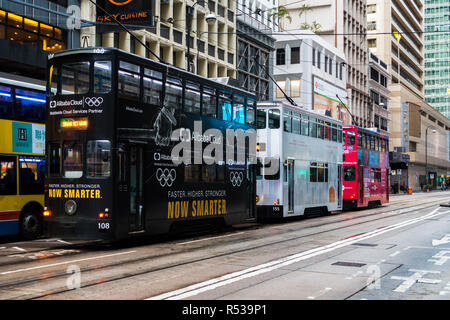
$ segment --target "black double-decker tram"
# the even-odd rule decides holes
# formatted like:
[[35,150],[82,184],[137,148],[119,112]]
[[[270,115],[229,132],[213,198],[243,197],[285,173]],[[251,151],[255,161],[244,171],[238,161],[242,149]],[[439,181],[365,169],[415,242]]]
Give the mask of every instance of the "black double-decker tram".
[[[227,132],[252,132],[255,128],[256,99],[254,95],[226,84],[222,81],[204,78],[174,67],[111,48],[92,48],[65,51],[53,54],[48,61],[48,86],[46,140],[47,174],[45,185],[45,236],[72,239],[111,241],[135,236],[166,233],[183,225],[220,223],[230,225],[243,222],[253,214],[255,202],[255,179],[249,153],[250,133],[246,137],[245,149],[239,148],[226,139]],[[239,152],[245,153],[244,161],[238,161]]]

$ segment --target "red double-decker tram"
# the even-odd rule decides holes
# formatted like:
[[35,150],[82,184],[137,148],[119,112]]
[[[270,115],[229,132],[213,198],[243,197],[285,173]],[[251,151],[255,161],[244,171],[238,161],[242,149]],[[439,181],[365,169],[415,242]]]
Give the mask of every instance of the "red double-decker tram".
[[343,203],[344,209],[363,207],[371,207],[381,205],[389,202],[389,139],[387,135],[355,126],[344,126],[343,130]]

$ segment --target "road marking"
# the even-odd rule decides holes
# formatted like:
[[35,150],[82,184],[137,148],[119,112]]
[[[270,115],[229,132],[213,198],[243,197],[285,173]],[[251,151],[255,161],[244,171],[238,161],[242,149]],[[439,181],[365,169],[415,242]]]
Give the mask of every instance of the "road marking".
[[440,291],[439,295],[445,295],[449,293],[450,293],[450,282],[448,283],[447,284],[443,291]]
[[28,251],[24,249],[16,246],[15,246],[11,248],[15,249],[19,251],[25,252]]
[[401,253],[401,251],[397,251],[389,255],[390,257],[394,257]]
[[178,299],[182,299],[197,295],[203,292],[211,290],[248,278],[272,271],[297,262],[301,261],[344,247],[351,245],[362,240],[369,239],[387,232],[429,219],[431,217],[442,215],[450,212],[449,210],[435,213],[443,207],[438,207],[428,214],[399,223],[390,226],[386,226],[364,234],[332,243],[324,246],[298,253],[239,271],[230,273],[213,279],[198,283],[176,290],[148,298],[145,300]]
[[68,264],[92,260],[106,258],[116,256],[129,254],[137,252],[138,251],[127,251],[129,252],[125,252],[107,255],[100,256],[81,259],[74,260],[63,262],[45,265],[27,268],[21,269],[13,270],[2,272],[1,271],[0,275],[5,275],[9,274],[22,272],[51,267]]
[[449,259],[450,261],[450,255],[446,255],[449,254],[450,254],[450,251],[446,250],[443,250],[433,256],[434,259],[428,259],[429,262],[434,262],[435,265],[437,265],[441,266],[447,262]]
[[404,293],[416,283],[430,283],[434,284],[442,282],[441,281],[441,280],[422,278],[427,274],[440,274],[440,271],[418,270],[414,269],[410,269],[407,271],[411,272],[415,272],[409,277],[391,276],[391,279],[396,280],[403,280],[402,284],[401,284],[395,289],[392,291]]
[[450,234],[446,234],[441,240],[437,240],[433,239],[432,241],[432,245],[434,246],[438,246],[438,245],[450,243]]
[[227,235],[220,236],[207,238],[195,240],[179,243],[178,243],[179,245],[193,243],[203,241],[212,240],[220,238],[228,237],[244,233],[245,232],[237,232],[239,233],[235,233]]

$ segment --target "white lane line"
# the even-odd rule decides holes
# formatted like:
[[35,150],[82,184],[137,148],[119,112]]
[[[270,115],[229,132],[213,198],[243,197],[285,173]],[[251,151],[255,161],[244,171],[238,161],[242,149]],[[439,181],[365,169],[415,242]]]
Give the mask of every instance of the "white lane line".
[[450,211],[435,213],[442,207],[438,207],[430,213],[426,215],[389,226],[386,226],[364,234],[347,239],[342,240],[331,244],[313,249],[276,260],[239,271],[228,274],[209,280],[191,285],[187,287],[162,294],[148,298],[146,300],[177,299],[184,299],[228,284],[275,270],[300,261],[304,260],[344,247],[351,245],[354,243],[371,238],[396,229],[400,228],[437,216],[444,214],[449,213]]
[[220,236],[214,237],[206,238],[195,240],[185,242],[177,243],[180,245],[184,244],[188,244],[202,241],[211,240],[227,237],[228,237],[244,233],[245,232],[237,232],[239,233],[235,233],[227,235]]
[[134,253],[137,251],[127,251],[129,252],[125,252],[107,255],[100,256],[81,259],[51,264],[21,269],[13,270],[2,272],[1,271],[0,275],[4,275],[21,272],[29,271],[39,269],[52,267],[66,264],[70,264],[80,262],[91,260],[106,258],[112,257],[115,256],[124,255]]
[[15,249],[19,251],[25,252],[28,251],[24,249],[16,246],[15,246],[11,248]]
[[5,247],[0,247],[0,250],[5,249],[7,248]]
[[394,257],[401,253],[401,251],[397,251],[389,255],[390,257]]

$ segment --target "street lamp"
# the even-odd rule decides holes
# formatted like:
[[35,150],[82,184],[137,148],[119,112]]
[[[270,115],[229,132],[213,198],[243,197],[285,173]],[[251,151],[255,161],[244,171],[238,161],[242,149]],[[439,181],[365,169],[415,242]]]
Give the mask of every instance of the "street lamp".
[[[428,138],[428,129],[434,126],[432,125],[431,125],[426,128],[426,130],[425,153],[425,164],[426,180],[427,186],[429,183],[428,167],[427,162],[427,154],[428,146],[427,148]],[[434,133],[436,133],[436,130],[434,129],[431,131]]]
[[[187,71],[190,72],[190,45],[191,47],[190,39],[190,35],[192,27],[192,21],[194,9],[195,6],[200,3],[203,6],[205,2],[204,0],[200,0],[196,2],[191,6],[186,6],[187,12],[187,32],[186,36],[187,48]],[[214,24],[217,19],[215,15],[216,14],[210,13],[205,17],[206,22],[210,25]]]

